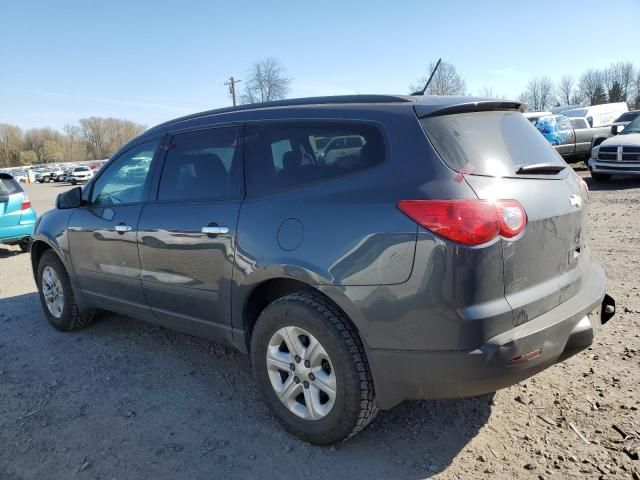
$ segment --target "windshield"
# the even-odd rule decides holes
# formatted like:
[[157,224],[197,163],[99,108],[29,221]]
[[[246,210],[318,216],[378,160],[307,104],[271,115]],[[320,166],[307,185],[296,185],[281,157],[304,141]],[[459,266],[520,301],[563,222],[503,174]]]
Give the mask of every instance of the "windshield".
[[640,133],[640,116],[639,116],[635,118],[635,120],[628,124],[620,134]]
[[80,172],[87,171],[90,169],[87,167],[78,167],[73,170],[76,172]]
[[542,163],[566,166],[561,157],[544,137],[519,111],[488,111],[421,118],[421,124],[442,160],[453,170],[464,173],[491,176],[514,176],[519,167]]

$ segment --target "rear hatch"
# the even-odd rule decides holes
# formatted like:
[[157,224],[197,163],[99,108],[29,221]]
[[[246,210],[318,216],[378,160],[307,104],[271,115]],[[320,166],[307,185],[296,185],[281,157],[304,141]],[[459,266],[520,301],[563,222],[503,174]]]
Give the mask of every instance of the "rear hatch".
[[0,174],[0,228],[11,227],[19,225],[21,217],[21,210],[23,199],[23,193],[21,188],[17,182],[11,177],[4,174]]
[[422,117],[420,121],[428,137],[441,158],[452,169],[459,172],[481,200],[516,200],[523,206],[527,216],[527,223],[523,232],[511,239],[502,238],[505,297],[513,310],[514,325],[518,325],[552,309],[577,293],[581,285],[583,274],[589,262],[585,241],[586,195],[580,180],[555,150],[518,110],[501,110],[497,107],[479,111],[445,114],[435,112]]

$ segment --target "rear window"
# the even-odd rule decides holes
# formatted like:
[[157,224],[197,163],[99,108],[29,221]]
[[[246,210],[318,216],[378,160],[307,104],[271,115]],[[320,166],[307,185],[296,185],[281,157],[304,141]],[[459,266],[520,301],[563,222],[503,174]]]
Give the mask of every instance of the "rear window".
[[640,112],[626,112],[616,119],[615,122],[629,122],[633,120],[640,115]]
[[521,113],[513,111],[489,111],[421,118],[421,124],[434,147],[444,162],[455,171],[472,174],[492,176],[513,176],[520,166],[543,163],[565,165],[562,159],[544,137]]
[[373,125],[347,122],[306,121],[286,122],[257,123],[247,126],[245,148],[247,193],[251,195],[261,194],[321,180],[326,180],[372,167],[384,161],[386,154],[386,148],[381,131]]
[[0,177],[0,195],[10,195],[21,192],[21,188],[17,182],[13,178]]

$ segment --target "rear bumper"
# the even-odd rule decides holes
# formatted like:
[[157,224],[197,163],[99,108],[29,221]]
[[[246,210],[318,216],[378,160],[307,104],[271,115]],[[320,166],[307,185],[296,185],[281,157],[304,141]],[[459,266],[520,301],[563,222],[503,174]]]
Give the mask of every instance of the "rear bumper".
[[22,222],[18,225],[7,227],[0,227],[0,243],[11,243],[18,242],[24,238],[32,235],[34,230],[35,218],[33,221],[27,220]]
[[595,330],[612,316],[615,307],[611,298],[605,295],[606,278],[601,266],[591,264],[580,291],[564,303],[526,323],[491,338],[474,350],[466,351],[420,351],[372,350],[368,351],[378,401],[381,408],[388,409],[405,400],[412,399],[468,397],[495,391],[507,387],[527,378],[569,357],[591,345]]
[[618,161],[599,161],[596,159],[592,158],[588,160],[588,166],[589,170],[596,173],[620,175],[636,175],[640,176],[640,162]]

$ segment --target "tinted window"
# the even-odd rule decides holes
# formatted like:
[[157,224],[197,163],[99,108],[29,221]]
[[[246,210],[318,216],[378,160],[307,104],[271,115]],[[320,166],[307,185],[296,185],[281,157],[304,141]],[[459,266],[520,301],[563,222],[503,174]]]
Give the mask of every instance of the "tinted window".
[[234,197],[239,194],[238,156],[237,127],[225,127],[213,129],[202,130],[175,135],[172,140],[165,159],[158,195],[158,200],[169,201],[216,199]]
[[13,178],[0,177],[0,195],[10,195],[21,192],[21,188],[17,182]]
[[151,163],[160,140],[154,140],[135,147],[129,150],[116,159],[102,175],[98,178],[93,187],[91,204],[96,205],[116,205],[126,203],[135,203],[145,201],[144,195]]
[[547,141],[521,113],[513,111],[491,111],[422,118],[421,122],[429,138],[443,161],[453,170],[482,175],[499,176],[513,175],[519,166],[548,162],[563,165],[563,161]]
[[588,125],[585,119],[579,118],[573,118],[569,120],[574,129],[583,129],[588,128]]
[[249,194],[260,194],[310,182],[331,178],[368,168],[381,163],[386,157],[386,148],[382,134],[378,128],[371,125],[354,123],[318,122],[268,122],[248,126],[247,131],[245,149],[247,190]]
[[633,120],[640,115],[640,112],[626,112],[616,119],[615,122],[629,122]]

